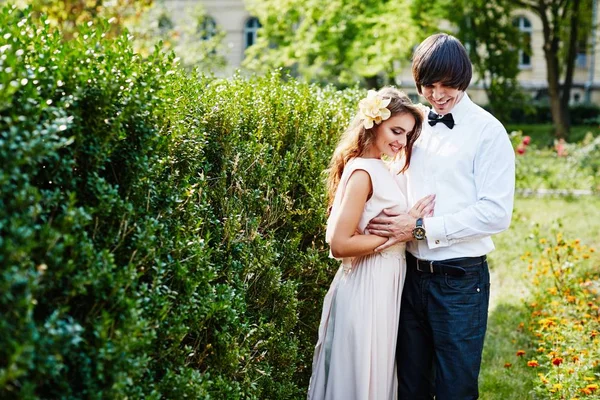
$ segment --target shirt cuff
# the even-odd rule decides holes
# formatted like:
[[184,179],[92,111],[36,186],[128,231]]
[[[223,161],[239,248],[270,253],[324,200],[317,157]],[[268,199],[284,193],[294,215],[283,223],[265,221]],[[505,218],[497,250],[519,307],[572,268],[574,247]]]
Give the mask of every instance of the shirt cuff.
[[442,247],[446,247],[450,245],[448,240],[446,236],[444,220],[443,217],[429,217],[424,219],[424,225],[426,232],[426,238],[429,249],[432,249]]

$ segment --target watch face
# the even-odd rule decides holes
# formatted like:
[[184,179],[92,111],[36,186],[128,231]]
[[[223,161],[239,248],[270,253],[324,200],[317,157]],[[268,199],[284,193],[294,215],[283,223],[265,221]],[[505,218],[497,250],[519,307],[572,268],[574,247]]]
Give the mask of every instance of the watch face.
[[425,229],[422,227],[416,227],[413,231],[413,235],[417,240],[421,240],[425,238],[425,233],[426,235]]

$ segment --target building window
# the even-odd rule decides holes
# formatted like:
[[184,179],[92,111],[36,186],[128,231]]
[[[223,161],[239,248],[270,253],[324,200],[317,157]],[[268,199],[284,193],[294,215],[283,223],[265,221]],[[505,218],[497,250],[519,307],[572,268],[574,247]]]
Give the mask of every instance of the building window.
[[531,47],[532,27],[531,23],[527,18],[523,16],[519,16],[513,20],[513,25],[519,29],[523,36],[524,44],[524,49],[519,50],[519,68],[531,68]]
[[202,40],[208,40],[216,36],[217,32],[217,26],[215,21],[212,17],[208,16],[204,16],[201,21],[199,25],[199,32],[201,36]]
[[575,65],[578,68],[587,68],[588,61],[587,52],[587,41],[588,40],[584,39],[577,42],[577,49]]
[[261,25],[257,17],[251,17],[246,21],[244,29],[244,48],[246,49],[256,43],[257,33]]

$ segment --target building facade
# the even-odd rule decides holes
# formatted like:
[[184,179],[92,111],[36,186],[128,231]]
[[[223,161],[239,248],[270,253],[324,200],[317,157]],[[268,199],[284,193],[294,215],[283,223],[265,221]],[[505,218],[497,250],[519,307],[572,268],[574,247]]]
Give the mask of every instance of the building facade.
[[[175,23],[183,18],[191,8],[201,3],[208,17],[208,21],[214,23],[216,27],[225,32],[224,47],[225,57],[228,64],[219,74],[228,76],[240,67],[245,55],[245,50],[255,42],[257,33],[260,27],[260,22],[247,11],[243,0],[166,0],[165,4],[169,10]],[[546,63],[543,52],[542,22],[532,11],[520,10],[514,14],[514,23],[524,34],[529,35],[530,51],[519,53],[519,63],[520,71],[518,79],[522,87],[536,99],[542,99],[547,94]],[[577,55],[571,98],[571,104],[584,103],[586,87],[590,86],[591,101],[596,104],[600,104],[600,55],[596,44],[596,51],[592,51],[590,46],[593,42],[590,37],[589,42],[581,46],[588,50]],[[415,100],[417,96],[409,64],[409,62],[396,79],[398,86],[403,88]],[[475,77],[468,91],[473,100],[480,104],[487,104],[487,95]],[[590,55],[594,53],[594,61]],[[596,23],[600,22],[598,17]]]

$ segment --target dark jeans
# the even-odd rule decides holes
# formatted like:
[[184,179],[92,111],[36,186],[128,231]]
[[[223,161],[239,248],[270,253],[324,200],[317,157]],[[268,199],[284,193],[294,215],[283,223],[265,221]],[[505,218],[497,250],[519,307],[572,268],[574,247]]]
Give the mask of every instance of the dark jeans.
[[464,267],[466,274],[461,277],[417,271],[414,257],[407,252],[407,274],[402,296],[399,330],[396,353],[399,383],[399,400],[413,400],[430,399],[445,400],[457,399],[464,400],[478,398],[478,382],[484,338],[486,332],[490,282],[487,261],[478,259]]

